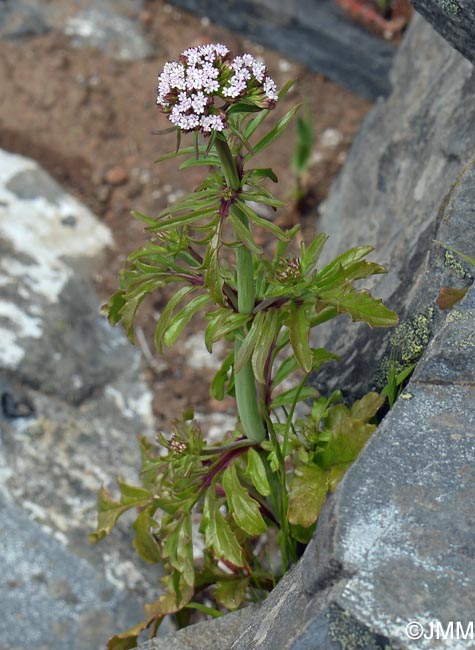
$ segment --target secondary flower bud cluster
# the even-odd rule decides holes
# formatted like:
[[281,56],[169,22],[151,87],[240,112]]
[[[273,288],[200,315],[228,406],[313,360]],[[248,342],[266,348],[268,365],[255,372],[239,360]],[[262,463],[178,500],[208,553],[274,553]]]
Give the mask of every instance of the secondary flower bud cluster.
[[[175,126],[186,132],[200,130],[206,134],[216,131],[221,131],[228,126],[226,112],[230,105],[238,101],[242,101],[260,108],[273,108],[278,98],[274,81],[267,74],[265,65],[249,54],[233,58],[227,47],[220,44],[209,44],[187,49],[181,55],[179,61],[165,63],[163,72],[159,76],[157,103]],[[215,102],[221,100],[220,105]]]

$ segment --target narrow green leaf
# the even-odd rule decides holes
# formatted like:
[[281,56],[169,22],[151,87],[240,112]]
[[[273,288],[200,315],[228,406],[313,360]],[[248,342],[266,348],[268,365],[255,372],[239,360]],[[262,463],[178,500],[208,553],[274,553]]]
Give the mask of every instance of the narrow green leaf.
[[275,397],[272,402],[271,407],[273,410],[279,407],[286,406],[293,403],[296,395],[297,391],[300,391],[299,401],[303,401],[307,399],[310,399],[318,397],[318,391],[314,388],[310,386],[305,386],[302,390],[299,385]]
[[245,532],[253,536],[262,534],[266,532],[267,527],[260,513],[259,504],[248,494],[247,490],[243,487],[238,478],[235,466],[236,465],[232,464],[227,467],[222,476],[222,484],[227,496],[228,506],[235,522]]
[[434,243],[436,243],[442,246],[448,250],[454,253],[460,257],[465,261],[470,264],[470,265],[475,266],[475,258],[473,258],[467,255],[443,242],[434,239]]
[[184,298],[194,291],[194,287],[190,287],[186,286],[179,289],[171,298],[160,315],[155,332],[155,344],[159,352],[163,352],[163,340],[171,319],[176,308]]
[[279,239],[283,241],[289,241],[289,233],[284,231],[272,222],[257,215],[245,202],[238,200],[236,204],[246,215],[249,219],[252,222],[256,225],[271,232],[275,236]]
[[272,169],[273,168],[254,168],[247,171],[249,177],[254,178],[267,178],[276,183],[278,182],[278,178]]
[[183,330],[197,312],[201,310],[209,301],[209,296],[205,294],[194,298],[173,317],[170,322],[164,336],[164,341],[167,347],[171,347],[177,339]]
[[311,371],[313,363],[313,358],[311,350],[309,346],[309,339],[310,325],[306,317],[305,308],[303,304],[298,306],[292,301],[289,306],[289,319],[287,323],[289,329],[290,341],[298,363],[302,370],[307,373]]
[[253,147],[254,154],[260,153],[277,139],[289,124],[296,112],[300,107],[300,103],[288,111],[268,133],[260,140],[256,143]]
[[258,341],[261,331],[262,324],[265,320],[265,312],[258,312],[254,317],[250,328],[243,340],[236,358],[235,361],[235,372],[239,372],[246,364],[250,360]]
[[220,162],[219,158],[215,156],[208,156],[204,158],[195,159],[197,158],[191,158],[184,162],[179,166],[179,171],[190,167],[201,166],[219,166]]
[[257,245],[254,241],[252,234],[250,230],[236,215],[231,212],[229,215],[228,219],[232,226],[234,230],[235,235],[244,246],[256,255],[262,255],[262,248]]
[[234,351],[230,351],[224,360],[220,368],[215,375],[211,383],[210,390],[211,396],[219,401],[224,400],[225,390],[225,385],[228,380],[229,373],[234,359]]
[[265,374],[268,357],[280,329],[281,321],[279,310],[275,309],[270,309],[264,313],[263,319],[256,345],[252,354],[252,367],[256,379],[260,384],[265,384],[266,380]]

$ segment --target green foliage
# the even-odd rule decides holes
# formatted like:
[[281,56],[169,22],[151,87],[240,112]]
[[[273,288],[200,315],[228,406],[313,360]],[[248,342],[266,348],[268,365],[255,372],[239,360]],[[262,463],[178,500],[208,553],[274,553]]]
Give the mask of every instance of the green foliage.
[[[258,203],[278,209],[282,204],[264,184],[278,181],[271,168],[246,167],[253,156],[270,146],[290,123],[298,107],[294,108],[254,142],[254,135],[270,113],[236,103],[228,106],[226,131],[213,133],[206,144],[182,148],[160,160],[189,155],[180,168],[208,165],[208,178],[195,190],[153,218],[134,213],[146,226],[148,241],[130,255],[120,276],[120,287],[104,309],[112,325],[121,324],[133,342],[133,319],[143,299],[170,284],[174,291],[158,320],[154,334],[158,351],[175,343],[192,319],[208,310],[204,339],[209,352],[221,340],[229,349],[209,388],[216,399],[235,397],[238,416],[235,431],[215,447],[211,447],[190,413],[176,424],[170,438],[159,433],[156,444],[141,438],[142,459],[141,486],[131,486],[118,479],[120,498],[116,502],[104,486],[98,496],[98,525],[90,540],[98,541],[110,533],[119,518],[128,510],[136,511],[134,547],[146,562],[161,562],[165,569],[162,596],[147,608],[144,622],[110,640],[108,650],[132,648],[142,630],[149,627],[153,635],[165,615],[177,613],[184,621],[193,608],[215,615],[265,595],[297,556],[300,544],[308,542],[326,497],[356,457],[375,428],[374,419],[385,397],[371,393],[350,407],[344,405],[338,392],[327,399],[306,383],[310,373],[338,357],[325,349],[313,347],[312,330],[321,323],[343,314],[376,328],[396,325],[397,316],[356,282],[386,271],[382,266],[365,259],[372,250],[369,246],[352,248],[324,266],[318,263],[328,236],[320,234],[308,245],[295,243],[298,228],[287,231],[258,215],[253,206]],[[311,149],[309,116],[298,122],[299,139],[293,163],[297,171],[307,166]],[[257,550],[256,541],[265,534],[278,541],[282,567],[278,572],[266,549]],[[276,239],[275,256],[268,259],[256,241],[256,228],[265,230]],[[307,418],[295,420],[297,404],[313,398],[313,409]],[[193,558],[193,541],[199,531],[204,541],[203,557],[198,561]],[[214,598],[217,610],[199,602],[203,593]]]

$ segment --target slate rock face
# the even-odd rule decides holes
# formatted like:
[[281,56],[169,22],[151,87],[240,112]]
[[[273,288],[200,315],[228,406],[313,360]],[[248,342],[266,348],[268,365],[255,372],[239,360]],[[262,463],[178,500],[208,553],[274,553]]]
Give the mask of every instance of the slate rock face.
[[474,269],[433,241],[438,240],[475,258],[475,221],[473,217],[474,185],[473,153],[475,149],[475,74],[473,66],[455,51],[420,18],[416,17],[396,60],[392,75],[394,88],[388,100],[379,102],[367,118],[354,143],[343,172],[337,180],[323,209],[318,229],[331,235],[322,258],[327,261],[348,248],[357,245],[372,245],[375,250],[370,258],[388,267],[389,272],[365,284],[400,316],[401,324],[398,329],[369,331],[366,325],[357,325],[344,318],[319,328],[315,335],[315,341],[343,357],[342,363],[328,365],[316,378],[316,385],[325,393],[338,386],[353,399],[373,387],[381,388],[386,381],[389,358],[393,355],[399,370],[415,362],[446,316],[435,304],[441,287],[461,287],[470,285]]
[[395,50],[393,46],[356,25],[344,13],[332,0],[207,0],[203,2],[196,0],[172,0],[172,4],[206,16],[218,24],[222,24],[232,30],[243,33],[250,38],[297,60],[365,98],[373,100],[382,95],[387,95],[390,89],[389,72]]
[[95,527],[97,491],[102,483],[112,487],[118,473],[135,482],[140,460],[136,435],[153,432],[152,397],[144,379],[140,352],[131,346],[121,331],[111,329],[99,312],[100,305],[90,282],[104,247],[113,245],[111,233],[83,205],[63,191],[34,161],[0,151],[0,547],[0,635],[3,645],[10,650],[27,647],[52,650],[103,650],[108,637],[136,623],[141,617],[141,605],[155,599],[160,569],[141,563],[131,545],[131,535],[125,522],[107,542],[91,547],[86,536]]
[[424,16],[445,39],[471,62],[475,64],[475,43],[474,39],[475,25],[475,6],[471,0],[410,0],[419,13]]

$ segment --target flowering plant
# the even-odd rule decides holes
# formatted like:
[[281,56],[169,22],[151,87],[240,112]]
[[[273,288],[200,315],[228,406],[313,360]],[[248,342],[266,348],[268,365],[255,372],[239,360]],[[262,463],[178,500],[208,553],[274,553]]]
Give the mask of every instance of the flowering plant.
[[[265,595],[298,555],[300,546],[310,540],[322,504],[374,429],[373,419],[385,398],[371,392],[349,408],[343,404],[339,391],[326,398],[306,383],[310,373],[337,356],[311,344],[311,329],[343,313],[372,326],[394,326],[398,317],[367,291],[354,287],[354,281],[385,271],[380,265],[364,260],[372,247],[354,247],[324,266],[318,264],[327,236],[321,233],[307,246],[294,243],[298,227],[285,231],[255,211],[258,203],[276,209],[283,205],[265,185],[278,180],[270,167],[251,167],[251,160],[275,141],[290,122],[298,107],[294,107],[257,140],[255,134],[293,84],[288,84],[278,93],[264,65],[248,54],[234,58],[225,46],[219,44],[187,49],[176,62],[167,63],[159,78],[158,105],[167,115],[178,135],[177,151],[162,157],[190,156],[180,167],[209,166],[209,176],[198,188],[153,218],[133,213],[146,224],[149,241],[130,255],[120,278],[120,288],[105,307],[111,324],[121,323],[132,340],[134,315],[147,294],[171,284],[176,289],[158,319],[155,335],[157,349],[173,345],[192,318],[208,307],[205,342],[210,354],[216,341],[225,341],[229,349],[211,384],[211,394],[220,401],[227,395],[235,398],[238,418],[233,432],[223,432],[223,443],[212,447],[191,414],[186,412],[171,436],[157,435],[158,447],[142,437],[142,486],[131,486],[118,479],[121,498],[115,502],[104,486],[99,493],[97,529],[91,538],[96,541],[108,534],[125,510],[137,509],[134,546],[146,561],[164,563],[164,593],[147,608],[147,620],[110,640],[109,650],[133,648],[141,631],[149,626],[153,636],[165,614],[174,613],[185,624],[193,608],[217,615]],[[255,240],[256,227],[275,237],[275,256],[270,260]],[[295,419],[297,404],[312,398],[312,411],[306,418]],[[271,540],[277,541],[281,569],[268,559]],[[200,536],[205,550],[197,560],[193,555],[193,542]],[[194,145],[181,148],[181,133],[193,133]],[[199,599],[204,593],[221,609],[207,607]]]

